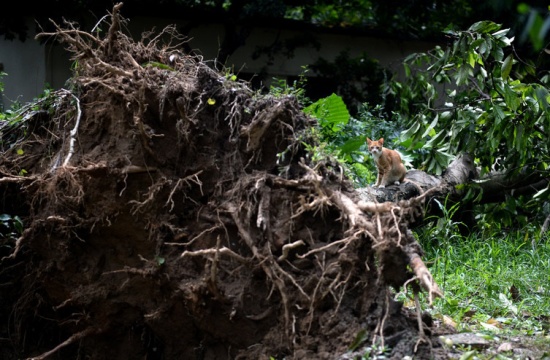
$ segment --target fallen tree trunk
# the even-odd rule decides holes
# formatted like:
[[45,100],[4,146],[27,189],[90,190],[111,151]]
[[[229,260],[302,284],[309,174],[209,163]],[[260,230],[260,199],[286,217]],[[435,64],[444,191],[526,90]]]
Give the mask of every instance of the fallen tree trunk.
[[[537,192],[548,187],[550,179],[537,173],[528,173],[524,171],[517,173],[494,172],[479,178],[479,172],[469,154],[463,154],[455,159],[441,176],[434,176],[419,170],[412,170],[408,171],[405,182],[398,186],[390,186],[382,189],[370,187],[359,189],[362,196],[369,201],[385,202],[413,198],[420,195],[429,190],[437,189],[430,194],[429,204],[435,199],[441,203],[448,202],[452,204],[462,202],[464,207],[470,208],[473,203],[472,199],[464,201],[464,196],[468,188],[480,192],[480,196],[475,196],[477,204],[483,204],[503,202],[509,196],[532,196]],[[425,216],[442,215],[437,206],[430,206]]]
[[477,178],[478,172],[470,155],[464,154],[456,158],[449,166],[443,175],[439,176],[431,175],[419,170],[412,170],[408,171],[404,182],[397,186],[393,185],[385,188],[375,188],[371,187],[361,188],[361,193],[365,198],[365,200],[382,202],[406,199],[418,196],[427,191],[433,189],[438,189],[432,192],[432,197],[438,198],[446,196],[459,196],[463,193],[457,185],[470,183],[472,180]]

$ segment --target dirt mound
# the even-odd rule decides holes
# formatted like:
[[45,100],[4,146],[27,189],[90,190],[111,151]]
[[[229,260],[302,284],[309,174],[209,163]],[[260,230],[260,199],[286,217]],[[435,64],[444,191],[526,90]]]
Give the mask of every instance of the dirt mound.
[[0,187],[4,197],[1,212],[24,218],[24,231],[15,242],[13,235],[1,238],[0,353],[3,359],[17,358],[108,359],[321,359],[352,358],[378,346],[388,346],[392,357],[439,358],[441,351],[438,340],[431,337],[429,317],[419,328],[420,314],[407,312],[392,293],[407,283],[410,294],[426,289],[430,298],[440,294],[420,258],[421,250],[406,226],[421,214],[422,198],[396,204],[363,203],[335,164],[310,160],[305,144],[313,144],[307,133],[314,121],[303,115],[295,98],[264,96],[210,68],[203,60],[180,52],[183,40],[170,26],[158,34],[147,34],[137,43],[122,32],[118,4],[103,32],[84,33],[70,24],[50,35],[67,44],[76,64],[69,90],[58,90],[23,112],[24,119],[16,125],[4,124]]

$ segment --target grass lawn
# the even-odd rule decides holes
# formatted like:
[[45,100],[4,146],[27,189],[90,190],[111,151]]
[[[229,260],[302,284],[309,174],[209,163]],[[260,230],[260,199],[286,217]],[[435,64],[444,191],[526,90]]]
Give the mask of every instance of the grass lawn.
[[529,227],[519,230],[509,230],[495,229],[465,237],[460,235],[455,223],[440,218],[439,221],[417,232],[418,238],[426,253],[424,258],[434,278],[445,294],[444,299],[437,299],[430,311],[435,319],[462,332],[473,333],[489,341],[491,346],[481,349],[449,343],[449,352],[457,354],[457,359],[550,359],[550,232],[541,235],[538,227]]

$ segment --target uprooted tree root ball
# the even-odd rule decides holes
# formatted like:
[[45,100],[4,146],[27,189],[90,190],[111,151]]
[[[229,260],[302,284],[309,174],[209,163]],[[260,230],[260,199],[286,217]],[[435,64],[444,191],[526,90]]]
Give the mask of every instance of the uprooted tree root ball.
[[351,358],[369,348],[387,346],[393,359],[409,355],[419,359],[437,358],[443,352],[426,316],[403,308],[395,298],[395,291],[406,291],[419,307],[417,293],[424,292],[430,300],[441,293],[421,259],[422,252],[407,226],[421,216],[425,195],[404,202],[379,204],[361,201],[350,183],[344,179],[337,164],[311,161],[303,143],[313,143],[307,134],[314,121],[303,114],[295,98],[262,95],[212,69],[199,58],[180,52],[182,39],[171,26],[158,34],[149,33],[136,43],[121,31],[120,3],[114,7],[106,32],[84,33],[69,22],[50,35],[67,45],[76,64],[70,90],[60,89],[24,112],[25,118],[3,138],[0,187],[5,199],[1,212],[24,218],[24,230],[19,238],[2,238],[0,283],[2,358],[171,359],[283,359],[322,359]]

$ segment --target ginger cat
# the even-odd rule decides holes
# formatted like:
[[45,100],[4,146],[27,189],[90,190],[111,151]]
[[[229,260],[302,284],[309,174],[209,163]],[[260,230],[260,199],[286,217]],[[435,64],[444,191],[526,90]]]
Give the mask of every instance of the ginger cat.
[[384,139],[382,138],[376,141],[371,140],[367,136],[366,140],[369,152],[372,154],[378,170],[377,182],[373,187],[385,188],[385,186],[394,184],[397,185],[404,181],[404,178],[407,171],[398,152],[394,150],[388,149],[383,147]]

